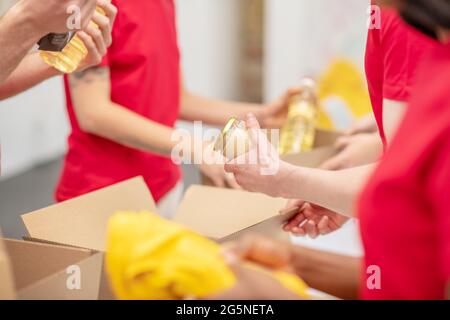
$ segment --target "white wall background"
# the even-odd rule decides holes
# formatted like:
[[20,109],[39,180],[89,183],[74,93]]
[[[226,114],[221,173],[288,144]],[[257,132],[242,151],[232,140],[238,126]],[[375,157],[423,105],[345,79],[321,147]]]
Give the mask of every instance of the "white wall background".
[[303,75],[313,75],[323,70],[332,57],[339,56],[350,58],[363,67],[363,60],[364,46],[367,30],[366,26],[367,20],[366,12],[369,2],[368,0],[345,0],[341,1],[331,0],[266,0],[265,65],[265,93],[266,99],[272,99],[279,95],[286,87],[294,85]]

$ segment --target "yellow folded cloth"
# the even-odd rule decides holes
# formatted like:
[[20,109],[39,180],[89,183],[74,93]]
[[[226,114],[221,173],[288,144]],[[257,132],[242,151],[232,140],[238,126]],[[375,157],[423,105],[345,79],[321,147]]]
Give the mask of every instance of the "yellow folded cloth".
[[[106,266],[114,292],[119,299],[137,299],[170,300],[190,298],[205,298],[235,286],[236,281],[235,276],[225,262],[219,245],[177,224],[164,220],[156,215],[148,212],[134,213],[130,212],[116,213],[109,222],[106,257]],[[275,272],[274,277],[287,288],[296,293],[303,298],[307,297],[305,284],[295,275],[284,272]]]

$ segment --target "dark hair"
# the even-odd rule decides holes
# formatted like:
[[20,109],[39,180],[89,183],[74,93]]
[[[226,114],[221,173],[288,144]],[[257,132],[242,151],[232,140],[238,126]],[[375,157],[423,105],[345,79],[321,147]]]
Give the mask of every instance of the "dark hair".
[[436,33],[438,28],[450,29],[450,0],[398,0],[394,2],[398,8],[401,17],[408,23],[422,32],[434,38],[437,37]]

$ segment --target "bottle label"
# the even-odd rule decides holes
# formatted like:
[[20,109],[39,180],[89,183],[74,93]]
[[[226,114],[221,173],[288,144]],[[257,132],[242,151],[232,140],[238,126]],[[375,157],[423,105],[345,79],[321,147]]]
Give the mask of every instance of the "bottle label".
[[65,47],[72,39],[75,35],[76,32],[67,32],[69,33],[61,34],[57,34],[53,33],[49,34],[41,39],[38,43],[39,47],[39,50],[44,51],[61,52]]

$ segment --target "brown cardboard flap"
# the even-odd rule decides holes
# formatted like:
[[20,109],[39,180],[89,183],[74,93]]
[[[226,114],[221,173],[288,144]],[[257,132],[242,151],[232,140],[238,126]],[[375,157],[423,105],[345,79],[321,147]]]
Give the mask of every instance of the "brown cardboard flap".
[[[99,253],[94,253],[90,250],[70,248],[67,247],[22,241],[8,239],[4,239],[6,249],[9,254],[14,276],[15,283],[17,288],[18,299],[97,299],[99,291],[101,267],[102,259],[103,255]],[[70,279],[71,274],[67,271],[69,266],[77,267],[81,288],[70,288],[67,284]]]
[[282,227],[285,223],[287,221],[295,215],[298,212],[296,211],[290,214],[282,215],[278,215],[247,228],[235,233],[220,239],[218,242],[220,243],[224,243],[238,240],[244,236],[250,234],[255,234],[264,235],[281,240],[289,241],[290,237],[289,233],[283,231]]
[[277,198],[272,198],[262,194],[203,186],[192,186],[187,191],[183,200],[178,209],[174,220],[207,237],[218,240],[277,216],[280,209],[284,207],[286,200]]
[[327,130],[321,129],[317,129],[314,144],[314,148],[319,148],[329,146],[333,146],[336,142],[338,138],[342,136],[342,133],[337,131]]
[[[0,238],[0,295],[0,300],[11,300],[16,298],[16,294],[13,277],[13,274],[9,257],[3,242],[3,239]],[[0,236],[1,237],[1,230],[0,232]]]
[[337,140],[343,134],[336,131],[330,131],[318,129],[316,133],[314,149],[310,151],[297,154],[286,155],[281,157],[282,160],[291,164],[298,166],[306,167],[311,168],[316,168],[323,164],[327,160],[336,154],[337,150],[334,146]]
[[137,177],[74,199],[39,210],[22,216],[22,219],[31,237],[48,241],[77,247],[81,247],[105,252],[107,223],[110,217],[118,211],[139,211],[143,210],[156,212],[156,207],[152,197],[142,177]]
[[103,257],[103,253],[96,253],[91,256],[73,265],[79,266],[81,284],[79,289],[69,289],[67,285],[70,275],[67,270],[68,266],[62,270],[26,287],[19,291],[18,295],[20,300],[97,300],[99,297],[99,291],[101,272],[101,268]]
[[9,239],[5,239],[5,245],[9,254],[15,276],[17,289],[20,290],[32,284],[64,269],[68,266],[76,263],[91,256],[92,252],[85,249],[75,249],[61,246],[57,246]]

